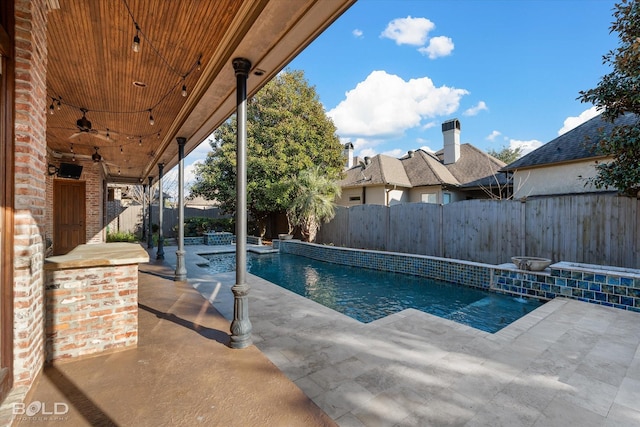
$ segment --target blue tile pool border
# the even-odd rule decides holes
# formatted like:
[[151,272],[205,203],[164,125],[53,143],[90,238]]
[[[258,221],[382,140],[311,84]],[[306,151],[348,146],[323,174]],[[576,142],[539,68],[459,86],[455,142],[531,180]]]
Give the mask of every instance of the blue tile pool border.
[[414,275],[496,292],[545,300],[549,300],[559,296],[616,308],[640,312],[640,270],[578,263],[558,262],[543,271],[535,272],[519,270],[511,263],[496,265],[420,255],[356,249],[308,243],[297,240],[274,240],[273,245],[282,252],[303,256],[317,260],[352,266]]

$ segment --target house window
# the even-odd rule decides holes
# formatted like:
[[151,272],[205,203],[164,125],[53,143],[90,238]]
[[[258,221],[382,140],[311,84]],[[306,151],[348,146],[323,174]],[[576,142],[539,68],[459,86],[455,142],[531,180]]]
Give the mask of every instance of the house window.
[[443,193],[443,204],[447,204],[451,203],[451,193]]
[[421,202],[426,203],[437,203],[437,193],[425,193],[421,194]]
[[361,199],[361,197],[359,196],[352,196],[348,198],[350,202],[360,201]]

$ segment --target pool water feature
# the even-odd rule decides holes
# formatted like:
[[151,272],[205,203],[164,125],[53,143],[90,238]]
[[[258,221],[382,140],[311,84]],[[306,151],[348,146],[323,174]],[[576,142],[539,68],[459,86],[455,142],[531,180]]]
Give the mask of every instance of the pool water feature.
[[[373,321],[408,308],[416,309],[488,332],[494,333],[543,304],[537,300],[514,297],[411,275],[333,264],[287,253],[258,255],[249,253],[247,257],[247,271],[268,281],[365,323]],[[212,273],[235,271],[235,253],[202,255],[211,262],[207,269]]]

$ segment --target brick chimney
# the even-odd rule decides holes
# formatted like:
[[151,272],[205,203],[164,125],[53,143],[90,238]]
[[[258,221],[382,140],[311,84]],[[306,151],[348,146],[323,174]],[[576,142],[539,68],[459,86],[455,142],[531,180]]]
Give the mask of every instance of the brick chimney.
[[456,163],[460,156],[460,132],[461,128],[459,119],[452,119],[442,123],[442,130],[444,142],[444,152],[443,161],[445,165]]

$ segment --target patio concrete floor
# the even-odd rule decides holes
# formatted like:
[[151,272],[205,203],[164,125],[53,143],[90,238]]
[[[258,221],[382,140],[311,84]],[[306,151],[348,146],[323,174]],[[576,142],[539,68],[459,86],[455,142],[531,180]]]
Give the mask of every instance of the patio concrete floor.
[[[33,417],[19,416],[13,425],[107,426],[335,426],[334,422],[254,346],[241,350],[233,350],[228,347],[230,322],[224,318],[187,283],[173,281],[174,269],[159,261],[140,265],[139,284],[139,341],[138,348],[46,366],[24,401],[28,408],[34,402],[42,402],[44,408]],[[70,410],[67,414],[64,406],[55,404],[66,404]]]
[[[640,426],[640,314],[564,299],[555,299],[494,335],[414,310],[406,310],[366,325],[249,274],[250,310],[255,346],[235,351],[225,347],[233,308],[234,273],[208,274],[198,253],[234,250],[234,247],[186,246],[188,285],[141,273],[140,343],[138,349],[48,367],[27,401],[70,402],[72,412],[64,425],[131,425],[292,426],[331,425],[332,419],[341,426]],[[154,263],[140,266],[171,278],[177,247],[165,247],[165,268]],[[190,287],[197,289],[216,310],[210,308]],[[282,372],[300,388],[284,378]],[[262,356],[266,355],[279,370]]]

